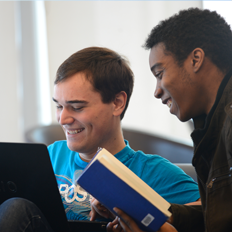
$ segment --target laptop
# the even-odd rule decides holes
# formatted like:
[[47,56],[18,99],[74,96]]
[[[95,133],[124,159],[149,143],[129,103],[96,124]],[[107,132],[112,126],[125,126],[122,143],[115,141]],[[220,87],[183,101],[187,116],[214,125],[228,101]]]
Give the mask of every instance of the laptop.
[[27,199],[33,202],[41,210],[54,232],[79,232],[83,231],[90,232],[98,231],[101,232],[106,231],[106,223],[102,222],[78,221],[68,221],[65,212],[51,163],[48,151],[46,145],[42,144],[22,143],[0,143],[0,204],[6,200],[13,197],[19,197]]

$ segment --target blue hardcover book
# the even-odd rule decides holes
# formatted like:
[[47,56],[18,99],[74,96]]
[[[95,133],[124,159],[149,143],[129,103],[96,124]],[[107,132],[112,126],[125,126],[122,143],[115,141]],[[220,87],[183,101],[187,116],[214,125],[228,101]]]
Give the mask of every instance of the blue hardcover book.
[[102,203],[108,209],[113,212],[113,207],[118,207],[133,218],[142,230],[156,232],[171,215],[168,209],[171,205],[164,199],[142,180],[110,153],[106,150],[102,148],[91,161],[77,181],[79,185]]

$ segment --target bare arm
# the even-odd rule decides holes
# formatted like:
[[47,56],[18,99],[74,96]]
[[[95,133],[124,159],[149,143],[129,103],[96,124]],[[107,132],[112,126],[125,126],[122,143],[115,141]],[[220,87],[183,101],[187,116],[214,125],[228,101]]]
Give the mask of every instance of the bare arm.
[[186,205],[201,205],[201,201],[200,197],[197,201],[185,204]]

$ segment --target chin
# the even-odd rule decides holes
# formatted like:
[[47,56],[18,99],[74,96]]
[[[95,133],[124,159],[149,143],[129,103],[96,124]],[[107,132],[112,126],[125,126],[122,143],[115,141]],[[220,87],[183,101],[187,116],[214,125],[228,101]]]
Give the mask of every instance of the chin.
[[177,115],[177,117],[181,122],[185,122],[191,119],[190,117],[185,116],[181,115]]
[[76,150],[79,150],[77,146],[75,146],[71,141],[70,143],[67,139],[67,145],[68,147],[71,151],[80,152]]

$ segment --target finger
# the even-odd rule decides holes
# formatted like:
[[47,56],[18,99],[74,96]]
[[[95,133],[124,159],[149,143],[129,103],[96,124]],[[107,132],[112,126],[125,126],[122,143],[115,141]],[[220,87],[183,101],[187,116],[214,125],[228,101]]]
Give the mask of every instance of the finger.
[[103,217],[108,218],[112,215],[111,214],[108,209],[103,206],[98,200],[94,199],[95,200],[91,201],[91,210],[92,212],[90,216],[91,216],[90,220],[93,221],[100,216]]
[[97,211],[96,211],[94,207],[91,207],[90,221],[95,221],[97,219],[99,215]]
[[120,218],[118,219],[119,221],[120,227],[122,228],[124,232],[134,232],[136,231],[131,231],[130,227],[123,221],[124,220]]
[[107,232],[113,232],[113,226],[114,226],[112,222],[109,222],[107,225],[106,230],[107,228]]
[[119,222],[118,221],[118,217],[116,217],[113,221],[108,223],[106,228],[107,230],[107,232],[112,232],[114,228],[114,226],[118,224]]
[[117,215],[114,220],[111,222],[113,226],[119,224],[119,220],[117,219],[119,219]]
[[91,205],[92,203],[93,202],[96,200],[93,196],[90,201]]
[[91,212],[90,217],[90,221],[95,221],[97,219],[98,215],[96,211],[92,209]]
[[112,221],[111,223],[110,221],[107,225],[106,230],[107,228],[107,232],[120,232],[118,229],[117,225],[113,225]]
[[120,224],[125,232],[133,231],[134,232],[142,232],[132,218],[130,217],[121,210],[117,208],[114,208],[114,210],[118,215],[120,219],[119,220]]
[[91,215],[90,220],[91,221],[95,221],[96,219],[99,215],[97,210],[97,206],[95,206],[99,203],[96,199],[92,199],[91,202],[91,212],[90,217]]
[[117,216],[114,221],[108,223],[107,226],[107,232],[122,232],[122,228],[119,223],[118,218]]
[[95,210],[96,211],[99,213],[101,212],[108,211],[99,201],[95,199],[95,200],[91,202],[91,208],[92,206]]

